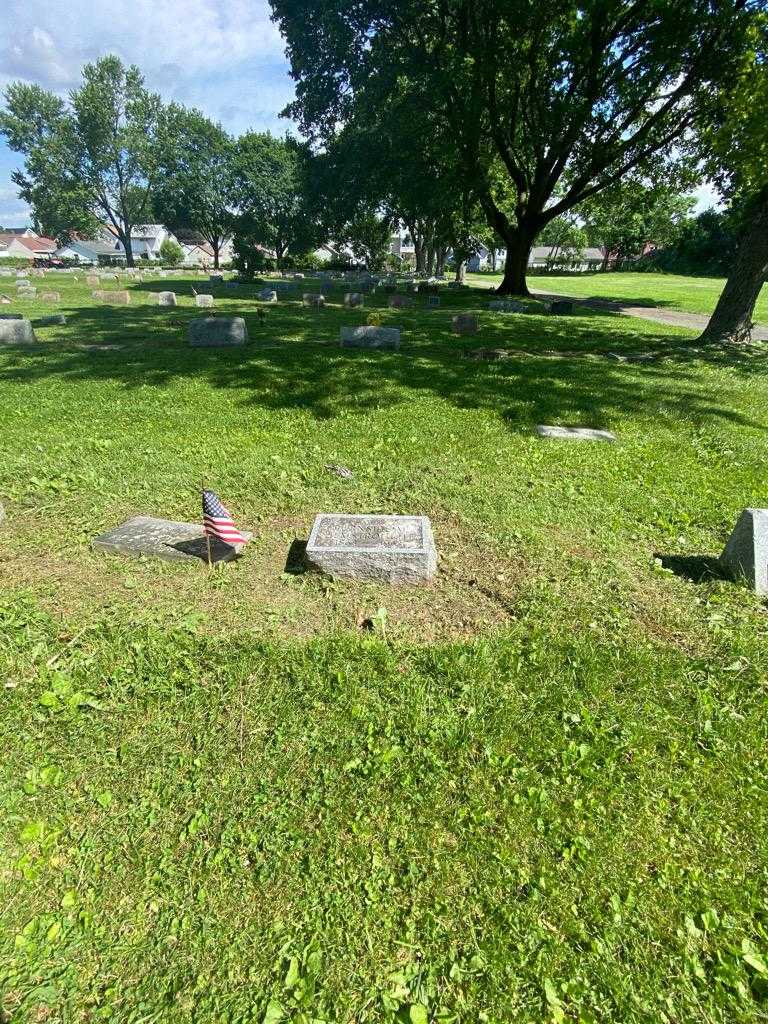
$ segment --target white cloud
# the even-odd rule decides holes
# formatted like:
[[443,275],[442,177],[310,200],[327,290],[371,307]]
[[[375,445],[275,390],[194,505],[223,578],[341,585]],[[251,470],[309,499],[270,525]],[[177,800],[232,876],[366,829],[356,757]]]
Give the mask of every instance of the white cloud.
[[693,212],[696,215],[711,207],[722,208],[723,204],[721,197],[711,184],[704,182],[693,194],[696,200],[696,205]]

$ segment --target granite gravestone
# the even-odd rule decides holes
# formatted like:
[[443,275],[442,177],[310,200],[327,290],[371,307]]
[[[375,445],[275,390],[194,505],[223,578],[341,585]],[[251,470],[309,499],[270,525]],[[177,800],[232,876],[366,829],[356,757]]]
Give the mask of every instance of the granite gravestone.
[[488,307],[490,311],[499,312],[518,312],[523,313],[527,311],[525,304],[512,300],[494,300],[489,302]]
[[544,425],[539,425],[535,428],[537,434],[542,437],[555,439],[615,442],[616,438],[613,433],[605,430],[581,427]]
[[348,308],[362,307],[364,304],[364,294],[357,292],[351,292],[344,295],[344,305]]
[[54,315],[38,318],[33,321],[33,327],[39,327],[61,325],[66,325],[66,316],[63,314],[54,314]]
[[177,305],[177,297],[174,291],[162,291],[158,293],[158,305],[162,306],[171,307]]
[[318,309],[321,308],[325,305],[325,298],[322,294],[308,293],[303,293],[303,305],[311,307]]
[[724,572],[732,578],[746,580],[755,593],[761,596],[768,596],[768,509],[748,508],[743,511],[734,529],[720,558],[720,564]]
[[212,295],[208,294],[197,294],[195,297],[195,303],[198,308],[209,308],[214,306],[214,299]]
[[549,302],[547,307],[550,314],[565,315],[572,314],[574,311],[574,305],[573,301],[567,300],[554,300]]
[[17,344],[36,343],[36,339],[32,325],[30,321],[26,319],[0,319],[0,344]]
[[50,291],[52,292],[45,292],[41,293],[40,298],[40,302],[60,302],[61,296],[59,292]]
[[101,293],[101,299],[104,303],[126,305],[130,304],[131,300],[130,292],[123,290],[103,290]]
[[452,332],[459,335],[473,335],[478,333],[478,324],[477,317],[471,314],[458,314],[452,318]]
[[357,327],[340,327],[340,341],[341,347],[354,348],[386,349],[400,349],[400,330],[396,328],[389,328],[378,326],[359,326]]
[[[133,557],[148,556],[167,561],[180,561],[207,562],[207,544],[202,525],[197,523],[176,522],[148,516],[136,516],[117,527],[95,538],[92,543],[94,550],[107,553],[127,555]],[[211,538],[211,561],[216,563],[229,561],[237,557],[242,549],[242,545],[230,546],[215,538]],[[247,541],[253,536],[250,532],[241,531]]]
[[245,321],[242,317],[226,317],[210,316],[189,321],[187,337],[189,345],[193,347],[223,347],[244,345],[248,339]]
[[306,566],[340,578],[395,585],[424,583],[434,576],[437,565],[437,554],[429,518],[422,516],[321,514],[315,519],[306,550]]

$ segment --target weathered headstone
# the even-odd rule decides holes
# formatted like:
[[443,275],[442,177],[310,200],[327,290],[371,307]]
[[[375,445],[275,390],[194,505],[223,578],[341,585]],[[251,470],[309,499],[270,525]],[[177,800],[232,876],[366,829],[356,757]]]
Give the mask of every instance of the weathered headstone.
[[223,347],[244,345],[248,339],[245,321],[242,317],[232,317],[210,316],[189,321],[187,336],[191,347]]
[[101,300],[106,303],[125,305],[130,304],[131,300],[130,292],[126,290],[103,290],[101,293]]
[[66,325],[66,316],[63,314],[54,314],[54,315],[37,318],[32,322],[34,327],[39,327],[61,325]]
[[36,287],[29,287],[25,288],[21,288],[17,290],[17,298],[30,299],[37,297],[37,291]]
[[757,595],[764,596],[768,595],[768,509],[748,508],[742,512],[720,558],[720,564],[724,572],[732,578],[745,580]]
[[527,311],[525,304],[512,300],[494,300],[489,302],[488,306],[489,310],[496,312],[518,312],[523,313]]
[[325,304],[325,298],[322,294],[308,293],[303,293],[303,305],[313,307],[318,309],[323,307]]
[[364,304],[364,294],[357,292],[350,292],[344,294],[344,305],[348,308],[362,307]]
[[257,298],[262,301],[270,303],[276,303],[278,299],[277,291],[269,288],[264,288],[257,293]]
[[209,308],[214,306],[214,297],[209,294],[195,294],[195,303],[198,308]]
[[2,319],[0,322],[0,344],[23,344],[37,342],[32,325],[30,321],[26,319]]
[[163,306],[177,306],[177,297],[174,291],[162,291],[158,293],[158,305]]
[[359,326],[355,327],[343,326],[340,330],[340,339],[341,347],[354,348],[393,349],[400,349],[400,330],[396,328],[390,328],[378,326]]
[[542,437],[556,439],[616,442],[616,436],[611,432],[606,430],[581,427],[545,425],[537,425],[535,429],[537,434]]
[[566,315],[574,313],[574,305],[573,301],[567,300],[554,300],[549,302],[547,307],[550,314]]
[[397,294],[390,295],[388,302],[388,307],[397,309],[406,308],[412,305],[412,299],[408,296]]
[[224,281],[224,275],[221,273],[213,273],[208,276],[209,283],[220,283]]
[[59,292],[50,291],[52,292],[45,292],[41,293],[40,298],[41,302],[61,302],[61,296]]
[[20,313],[4,313],[0,315],[0,320],[20,320],[24,319],[24,315]]
[[315,519],[306,549],[306,566],[340,578],[370,582],[386,583],[391,585],[424,583],[434,575],[437,565],[437,554],[429,518],[422,516],[320,514]]
[[[136,516],[117,527],[95,538],[92,543],[94,550],[107,553],[128,555],[133,557],[148,556],[168,561],[207,561],[207,545],[202,525],[198,523],[176,522],[148,516]],[[243,545],[235,547],[226,544],[216,538],[211,538],[211,562],[225,562],[237,557]],[[244,538],[249,539],[253,534],[243,531]]]
[[477,317],[471,314],[462,313],[457,315],[452,318],[452,332],[459,335],[475,335],[478,331],[478,324]]

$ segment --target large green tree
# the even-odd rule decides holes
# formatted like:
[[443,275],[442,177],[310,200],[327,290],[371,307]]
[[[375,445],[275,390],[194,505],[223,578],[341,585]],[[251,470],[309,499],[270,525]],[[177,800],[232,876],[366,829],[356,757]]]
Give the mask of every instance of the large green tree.
[[489,223],[504,240],[508,252],[501,291],[525,293],[528,256],[535,237],[549,221],[620,180],[631,170],[674,159],[676,145],[693,121],[693,97],[702,82],[718,81],[728,74],[741,45],[750,0],[561,0],[556,4],[530,0],[365,0],[350,4],[337,0],[271,0],[274,14],[287,41],[297,97],[289,109],[304,131],[327,145],[368,94],[379,98],[395,88],[408,88],[414,109],[425,106],[450,134],[466,186],[475,192]]
[[274,255],[278,269],[284,265],[287,257],[302,254],[318,246],[324,239],[324,230],[310,191],[310,169],[312,157],[308,146],[288,136],[279,138],[267,133],[250,132],[240,137],[236,144],[235,163],[235,195],[240,212],[236,234]]
[[603,248],[605,267],[612,260],[619,261],[636,258],[644,254],[646,245],[662,248],[673,242],[679,234],[682,225],[690,215],[695,202],[694,198],[682,191],[677,183],[659,182],[654,183],[635,178],[628,178],[619,184],[596,194],[579,207],[578,211],[585,224],[586,234],[591,244]]
[[750,35],[750,48],[738,73],[729,84],[715,93],[708,93],[703,111],[701,138],[711,175],[724,197],[732,201],[739,213],[742,226],[741,235],[727,280],[711,319],[700,340],[705,343],[739,343],[751,340],[755,304],[768,275],[768,14],[755,18]]
[[222,247],[232,236],[236,221],[236,206],[235,143],[219,124],[214,123],[198,110],[185,108],[172,103],[162,112],[157,153],[158,172],[153,198],[156,215],[173,228],[192,228],[208,242],[213,252],[214,268],[218,269]]
[[5,135],[11,149],[25,156],[24,170],[14,175],[22,196],[32,202],[33,210],[40,221],[57,224],[58,235],[65,233],[65,225],[76,230],[106,221],[124,247],[128,266],[134,263],[131,242],[131,228],[144,222],[151,210],[151,192],[157,176],[157,136],[161,104],[159,96],[146,90],[142,76],[137,67],[125,67],[116,56],[108,56],[83,68],[83,85],[69,94],[68,102],[37,86],[15,81],[5,91],[6,108],[0,113],[0,131]]

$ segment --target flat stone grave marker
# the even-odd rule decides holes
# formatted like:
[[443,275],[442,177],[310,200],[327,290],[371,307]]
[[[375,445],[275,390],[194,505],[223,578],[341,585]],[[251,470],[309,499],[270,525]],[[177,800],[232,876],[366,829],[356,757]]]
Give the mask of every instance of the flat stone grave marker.
[[0,315],[0,320],[20,320],[24,319],[23,314],[19,313],[4,313]]
[[351,292],[349,293],[345,293],[344,298],[344,305],[349,308],[362,307],[364,304],[364,294],[357,292]]
[[202,308],[209,308],[214,306],[214,297],[209,294],[197,294],[195,297],[196,306]]
[[558,439],[615,442],[617,437],[611,432],[606,430],[591,428],[568,426],[537,425],[535,429],[537,434],[542,437]]
[[[207,562],[207,545],[202,524],[179,522],[141,515],[132,518],[113,529],[95,538],[92,543],[93,550],[136,557],[144,555],[167,561],[180,561]],[[243,545],[233,547],[211,537],[211,560],[216,563],[230,561],[239,555]],[[241,531],[247,540],[253,535],[249,532]]]
[[569,300],[554,300],[549,302],[548,307],[547,307],[550,314],[564,315],[571,314],[574,312],[574,302]]
[[478,331],[478,324],[477,317],[471,314],[458,314],[452,318],[452,332],[459,335],[475,335]]
[[409,307],[413,301],[409,296],[394,294],[389,298],[388,303],[389,307],[399,309]]
[[430,520],[424,516],[319,514],[315,519],[306,549],[306,565],[339,578],[396,585],[421,584],[431,579],[437,568],[437,555]]
[[209,274],[208,281],[209,279],[209,283],[220,283],[224,281],[224,275],[220,273],[215,273],[213,274]]
[[257,293],[257,298],[262,301],[270,303],[276,303],[278,299],[277,291],[269,288],[265,288]]
[[66,325],[66,316],[63,314],[54,314],[54,315],[38,318],[32,321],[34,327],[38,327],[60,325]]
[[17,291],[17,298],[35,298],[37,295],[37,291],[36,287],[19,288]]
[[158,293],[158,305],[163,306],[177,306],[177,297],[174,291],[162,291]]
[[0,322],[0,344],[18,344],[35,343],[37,340],[31,322],[26,319],[2,319]]
[[494,300],[489,302],[488,307],[490,311],[499,312],[518,312],[523,313],[527,311],[526,305],[520,302],[513,300]]
[[310,293],[303,293],[303,305],[318,308],[325,306],[325,296],[320,294]]
[[211,316],[191,320],[188,325],[187,334],[188,342],[191,347],[223,347],[244,345],[248,339],[245,321],[242,317],[231,317]]
[[45,302],[57,302],[61,301],[61,296],[59,292],[50,291],[52,292],[45,292],[41,293],[40,297],[40,301]]
[[761,596],[768,596],[768,509],[748,508],[743,511],[734,529],[720,558],[720,564],[724,572],[732,578],[746,580],[755,593]]
[[350,327],[340,327],[340,347],[355,348],[386,349],[400,349],[400,329],[377,326],[364,326]]

